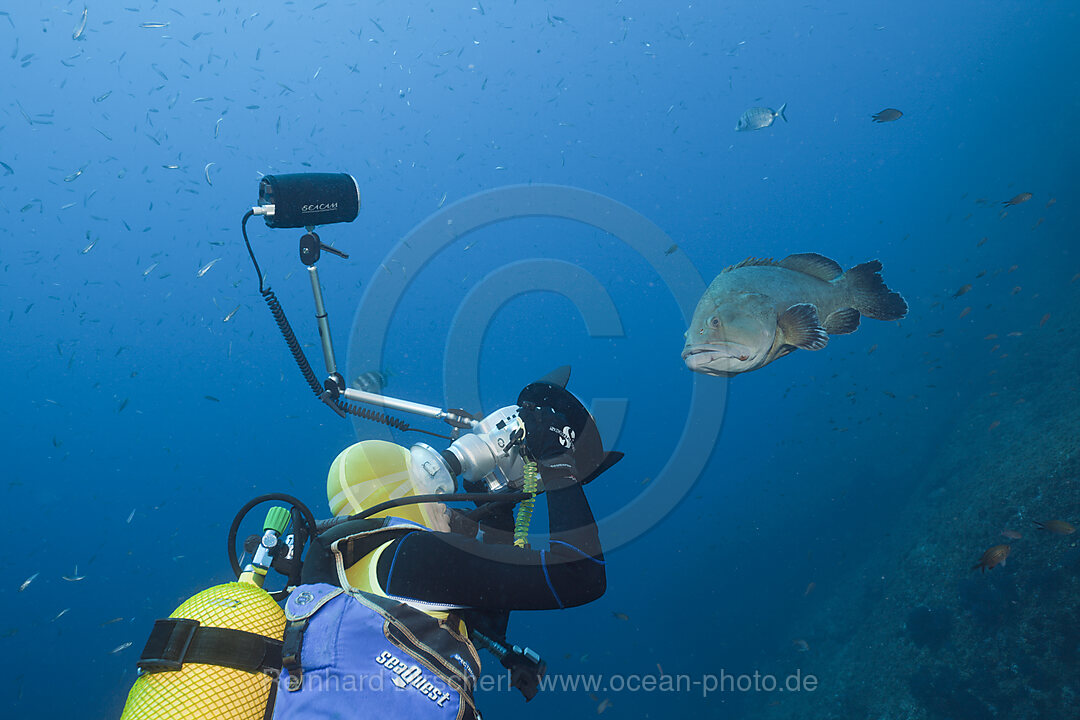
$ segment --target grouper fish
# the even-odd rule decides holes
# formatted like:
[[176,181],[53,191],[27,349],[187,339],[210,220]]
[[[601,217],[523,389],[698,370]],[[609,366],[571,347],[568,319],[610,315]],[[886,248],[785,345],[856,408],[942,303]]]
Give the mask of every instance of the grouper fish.
[[698,303],[690,326],[686,333],[682,358],[690,370],[710,375],[727,376],[758,369],[797,349],[820,350],[826,346],[830,335],[853,333],[858,327],[862,316],[888,321],[903,318],[908,308],[905,300],[886,286],[879,273],[883,266],[876,260],[861,264],[845,272],[835,261],[815,253],[793,254],[781,260],[750,258],[721,272],[712,282]]

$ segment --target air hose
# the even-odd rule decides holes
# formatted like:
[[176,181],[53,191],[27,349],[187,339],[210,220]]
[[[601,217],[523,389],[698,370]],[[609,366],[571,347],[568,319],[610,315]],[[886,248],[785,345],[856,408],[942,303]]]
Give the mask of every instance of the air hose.
[[523,492],[528,493],[529,497],[520,503],[515,521],[514,542],[515,547],[524,548],[527,544],[527,539],[535,503],[535,497],[539,490],[539,481],[536,462],[529,461],[524,463]]

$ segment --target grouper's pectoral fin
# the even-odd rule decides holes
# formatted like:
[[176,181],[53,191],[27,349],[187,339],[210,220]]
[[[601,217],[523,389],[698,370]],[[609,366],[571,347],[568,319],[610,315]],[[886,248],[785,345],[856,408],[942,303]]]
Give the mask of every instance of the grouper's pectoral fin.
[[860,324],[861,315],[858,310],[851,308],[843,308],[830,313],[826,318],[823,326],[826,332],[831,335],[840,334],[848,334],[857,330]]
[[816,307],[807,303],[800,303],[790,307],[779,316],[777,324],[783,343],[800,349],[815,350],[823,349],[828,344],[828,335],[825,329],[820,324]]

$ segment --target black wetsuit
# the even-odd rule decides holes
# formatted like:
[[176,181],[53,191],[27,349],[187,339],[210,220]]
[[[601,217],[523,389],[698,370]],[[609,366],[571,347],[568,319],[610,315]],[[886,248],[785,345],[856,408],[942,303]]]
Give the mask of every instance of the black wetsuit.
[[606,576],[602,550],[594,518],[581,485],[574,480],[575,468],[567,455],[541,465],[549,516],[550,550],[534,550],[487,542],[455,534],[417,530],[394,541],[382,552],[377,565],[377,574],[380,585],[388,595],[422,601],[452,604],[480,610],[540,610],[576,606],[598,599],[606,590]]

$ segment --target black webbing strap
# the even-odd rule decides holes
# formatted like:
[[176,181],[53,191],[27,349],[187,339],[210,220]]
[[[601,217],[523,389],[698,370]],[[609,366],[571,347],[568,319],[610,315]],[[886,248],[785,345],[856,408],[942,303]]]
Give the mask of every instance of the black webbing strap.
[[285,629],[282,650],[282,666],[288,671],[289,675],[287,690],[291,692],[300,691],[303,681],[303,669],[301,663],[301,655],[303,636],[309,621],[309,617],[304,619],[287,621]]
[[198,621],[181,618],[169,618],[156,621],[137,664],[140,671],[147,673],[177,671],[186,663],[213,665],[254,673],[264,673],[276,677],[282,667],[282,642],[255,633],[219,627],[202,627]]

